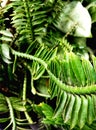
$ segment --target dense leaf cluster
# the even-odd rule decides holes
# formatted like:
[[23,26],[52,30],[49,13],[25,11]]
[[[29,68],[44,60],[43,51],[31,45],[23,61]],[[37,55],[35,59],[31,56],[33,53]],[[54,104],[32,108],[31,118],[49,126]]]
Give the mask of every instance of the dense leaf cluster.
[[71,129],[76,130],[95,130],[96,126],[96,59],[94,51],[90,49],[87,45],[87,40],[93,37],[91,30],[92,30],[92,26],[96,21],[96,0],[87,1],[89,0],[76,0],[78,1],[70,0],[27,0],[11,0],[6,3],[1,2],[0,11],[0,122],[4,130],[10,129],[15,130],[34,129],[34,124],[38,127],[37,129],[44,130],[42,129],[50,130],[54,129],[67,130]]

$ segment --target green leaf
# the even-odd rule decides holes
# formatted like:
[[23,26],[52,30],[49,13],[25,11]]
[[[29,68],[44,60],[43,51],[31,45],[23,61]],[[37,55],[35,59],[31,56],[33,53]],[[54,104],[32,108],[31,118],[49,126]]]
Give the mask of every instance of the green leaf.
[[75,101],[74,106],[72,112],[72,114],[70,124],[70,128],[72,129],[77,125],[79,118],[79,113],[81,105],[81,99],[77,94],[75,97]]
[[11,119],[9,118],[0,118],[0,123],[3,123],[8,121],[9,120]]
[[96,74],[96,58],[93,54],[92,56],[92,60],[95,72]]
[[83,69],[80,59],[78,56],[71,52],[69,55],[70,55],[70,64],[74,73],[75,76],[80,85],[80,86],[84,86],[86,81],[85,79],[85,75]]
[[81,96],[81,103],[82,101],[81,106],[79,113],[79,115],[78,126],[81,128],[79,129],[83,128],[83,127],[85,124],[87,120],[88,108],[88,100],[85,98],[87,97]]
[[57,103],[55,111],[54,118],[58,117],[62,112],[64,108],[65,104],[67,100],[67,96],[66,92],[64,92],[62,91],[59,96],[57,102],[56,100]]
[[61,77],[63,82],[67,84],[67,85],[78,86],[78,82],[75,76],[71,66],[70,63],[70,56],[68,52],[66,52],[64,56],[64,60],[60,62],[62,72],[61,73]]
[[71,100],[71,94],[67,94],[67,101],[64,106],[63,113],[62,111],[63,120],[65,120],[66,112],[68,108],[69,104]]
[[[55,26],[63,32],[67,33],[67,32],[75,36],[84,37],[90,37],[91,35],[91,17],[86,8],[82,6],[84,5],[80,4],[82,3],[78,1],[72,1],[74,2],[70,2],[70,3],[65,5],[60,14],[59,19],[58,17],[56,23],[54,23]],[[74,33],[71,33],[72,32]]]
[[92,19],[92,23],[96,22],[96,1],[92,0],[94,1],[92,2],[88,5],[89,9],[88,9],[90,13]]
[[4,34],[2,35],[9,37],[13,37],[12,33],[8,30],[2,30],[1,29],[0,34]]
[[1,46],[1,50],[2,56],[3,56],[8,59],[11,59],[10,54],[9,46],[6,44],[2,44]]
[[92,97],[87,95],[88,103],[88,114],[87,121],[89,124],[93,124],[92,123],[95,118],[94,103],[93,98]]
[[3,36],[0,38],[0,40],[10,42],[12,41],[12,38]]
[[27,101],[23,101],[18,98],[12,97],[10,97],[10,100],[14,109],[18,111],[26,111],[26,109],[27,105],[25,108],[24,103]]
[[4,95],[0,93],[0,100],[5,100],[5,96]]
[[95,84],[96,80],[96,74],[92,65],[89,61],[90,60],[87,60],[83,58],[82,59],[82,63],[84,71],[86,78],[88,86],[89,85]]
[[1,114],[3,112],[8,112],[8,109],[7,104],[2,104],[4,103],[1,104],[0,102],[0,110]]
[[[49,65],[49,68],[54,75],[58,78],[60,75],[60,71],[61,67],[60,69],[60,64],[58,60],[56,59],[54,59],[54,61],[53,59]],[[49,84],[50,82],[50,87],[49,91],[51,95],[51,99],[56,96],[59,91],[59,89],[55,82],[51,79],[51,78],[50,76],[50,80]]]
[[[37,50],[35,54],[36,57],[40,58],[45,61],[48,62],[53,58],[55,57],[57,50],[58,49],[50,50],[47,48],[42,47],[40,46]],[[40,78],[41,77],[45,70],[44,65],[43,67],[40,63],[39,65],[38,62],[34,61],[32,65],[32,71],[33,79],[36,80]]]
[[2,44],[1,47],[1,55],[3,60],[7,63],[11,63],[10,58],[11,60],[10,54],[10,50],[8,45],[6,44]]
[[66,115],[65,113],[64,123],[68,123],[67,122],[69,123],[71,119],[73,107],[74,107],[75,99],[74,95],[71,95],[69,104],[68,105],[66,109]]
[[47,104],[43,103],[41,105],[42,111],[46,117],[47,118],[51,119],[53,115],[53,108]]
[[96,96],[92,94],[92,98],[94,106],[94,111],[96,116]]

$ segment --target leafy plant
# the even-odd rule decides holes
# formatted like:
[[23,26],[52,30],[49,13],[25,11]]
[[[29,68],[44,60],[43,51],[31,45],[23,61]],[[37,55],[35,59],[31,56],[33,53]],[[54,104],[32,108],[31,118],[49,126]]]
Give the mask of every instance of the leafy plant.
[[[36,129],[43,129],[50,130],[54,128],[56,129],[67,130],[71,129],[76,130],[82,129],[83,130],[95,130],[96,124],[96,59],[94,51],[88,47],[86,42],[88,38],[92,37],[91,29],[93,24],[95,24],[95,17],[96,13],[95,9],[95,1],[79,0],[75,1],[59,0],[47,0],[43,1],[37,0],[29,1],[31,0],[10,0],[10,3],[4,7],[1,6],[0,9],[2,12],[0,23],[2,24],[0,32],[0,113],[2,117],[0,117],[1,124],[5,123],[3,129],[7,130],[8,129],[16,130],[17,129],[33,129],[35,123],[38,128]],[[73,39],[74,43],[70,40]],[[9,25],[6,25],[8,21]]]

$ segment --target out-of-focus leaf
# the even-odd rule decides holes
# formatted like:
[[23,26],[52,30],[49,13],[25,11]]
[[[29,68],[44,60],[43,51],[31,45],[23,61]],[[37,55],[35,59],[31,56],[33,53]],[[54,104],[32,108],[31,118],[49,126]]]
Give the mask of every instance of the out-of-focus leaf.
[[2,35],[9,37],[13,37],[12,33],[8,30],[2,30],[1,29],[0,34],[4,34]]
[[10,54],[9,46],[6,44],[2,44],[1,47],[1,52],[4,57],[8,59],[11,59]]
[[11,118],[0,118],[0,123],[3,123],[9,120]]
[[2,44],[1,47],[1,55],[3,60],[7,63],[11,63],[10,58],[11,60],[10,54],[10,50],[8,45],[6,44]]
[[88,5],[90,6],[89,10],[92,20],[92,23],[96,22],[96,1],[94,1]]
[[89,14],[87,9],[84,7],[83,6],[81,3],[82,2],[76,1],[72,1],[74,2],[70,2],[69,4],[66,4],[62,10],[60,15],[56,22],[55,21],[54,25],[63,32],[67,33],[68,32],[74,32],[70,34],[73,34],[71,35],[82,37],[90,37],[91,35],[91,19],[90,14]]
[[8,110],[8,109],[7,105],[3,104],[0,104],[0,112],[7,112]]
[[87,119],[88,110],[87,112],[88,108],[88,100],[83,96],[81,96],[82,103],[81,106],[79,114],[79,119],[78,124],[81,129],[83,128]]
[[12,41],[12,38],[3,36],[0,38],[0,40],[10,42]]

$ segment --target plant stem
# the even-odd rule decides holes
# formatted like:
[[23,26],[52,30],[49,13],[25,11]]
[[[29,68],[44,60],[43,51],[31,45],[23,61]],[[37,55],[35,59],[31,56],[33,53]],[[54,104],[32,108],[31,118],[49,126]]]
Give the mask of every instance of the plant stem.
[[[26,95],[27,83],[27,78],[25,73],[23,88],[23,98],[22,96],[24,103],[25,104],[23,104],[26,110]],[[27,111],[28,110],[24,111],[24,113],[26,117],[26,118],[31,125],[33,122]]]

